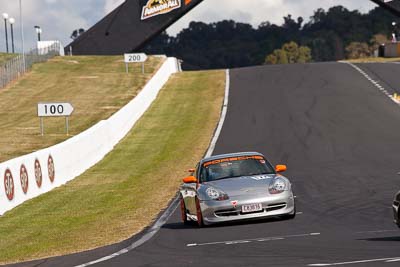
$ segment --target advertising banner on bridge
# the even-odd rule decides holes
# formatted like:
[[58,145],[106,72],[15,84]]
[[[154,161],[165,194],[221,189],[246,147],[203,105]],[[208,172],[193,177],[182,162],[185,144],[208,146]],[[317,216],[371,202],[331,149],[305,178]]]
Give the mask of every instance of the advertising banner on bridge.
[[135,52],[139,50],[147,43],[204,0],[127,0],[90,29],[81,35],[66,47],[66,53],[71,53],[75,55],[118,55],[131,52]]

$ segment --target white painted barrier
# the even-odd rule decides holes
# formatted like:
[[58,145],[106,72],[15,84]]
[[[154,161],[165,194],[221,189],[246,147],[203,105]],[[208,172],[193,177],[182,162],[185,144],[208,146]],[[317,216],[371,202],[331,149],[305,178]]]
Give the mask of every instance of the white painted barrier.
[[0,185],[0,215],[1,215],[28,200],[38,196],[64,184],[72,180],[83,173],[102,159],[106,154],[110,152],[119,141],[131,130],[134,125],[150,106],[157,96],[159,92],[172,74],[179,71],[178,62],[176,58],[167,58],[162,66],[137,96],[129,103],[108,119],[100,122],[89,129],[74,137],[64,142],[48,148],[20,157],[16,158],[0,164]]

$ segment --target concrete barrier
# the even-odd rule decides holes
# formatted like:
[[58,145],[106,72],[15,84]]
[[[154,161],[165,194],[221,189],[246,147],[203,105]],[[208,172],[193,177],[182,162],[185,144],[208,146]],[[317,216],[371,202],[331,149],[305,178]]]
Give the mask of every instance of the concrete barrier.
[[20,157],[16,158],[0,164],[0,211],[1,215],[28,200],[50,191],[55,188],[65,184],[83,173],[106,156],[114,147],[132,128],[149,107],[156,98],[159,92],[172,74],[178,72],[179,68],[177,58],[167,58],[162,66],[137,96],[129,103],[113,115],[108,119],[98,123],[89,129],[74,137],[64,142],[48,148]]

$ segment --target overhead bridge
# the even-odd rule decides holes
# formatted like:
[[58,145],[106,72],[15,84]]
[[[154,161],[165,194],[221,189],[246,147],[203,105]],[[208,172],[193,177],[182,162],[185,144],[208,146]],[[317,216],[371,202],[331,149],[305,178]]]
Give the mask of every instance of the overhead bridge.
[[377,4],[383,8],[384,8],[392,13],[397,16],[400,16],[400,0],[389,0],[391,1],[383,0],[370,0],[373,2]]
[[91,28],[80,36],[65,48],[67,54],[71,52],[75,55],[118,55],[126,52],[137,51],[150,41],[203,1],[204,0],[127,0]]

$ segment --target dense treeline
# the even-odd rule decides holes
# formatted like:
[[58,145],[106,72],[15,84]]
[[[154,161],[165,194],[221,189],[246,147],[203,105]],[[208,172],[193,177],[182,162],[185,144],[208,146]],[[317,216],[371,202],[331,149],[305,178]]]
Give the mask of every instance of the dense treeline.
[[363,14],[356,10],[351,11],[341,6],[335,6],[328,10],[320,9],[316,10],[309,21],[305,23],[302,17],[295,19],[290,15],[284,17],[284,23],[280,26],[266,22],[262,23],[255,29],[250,24],[240,23],[231,20],[208,24],[200,22],[191,22],[188,28],[181,31],[175,38],[163,33],[151,42],[145,49],[146,53],[157,54],[164,54],[177,57],[184,60],[186,68],[199,69],[206,69],[249,66],[262,64],[266,61],[266,57],[276,50],[293,41],[300,46],[311,48],[312,61],[328,61],[344,59],[346,55],[346,50],[352,43],[369,44],[376,34],[382,34],[389,37],[393,31],[392,22],[397,20],[393,15],[381,8],[375,8],[368,13]]

